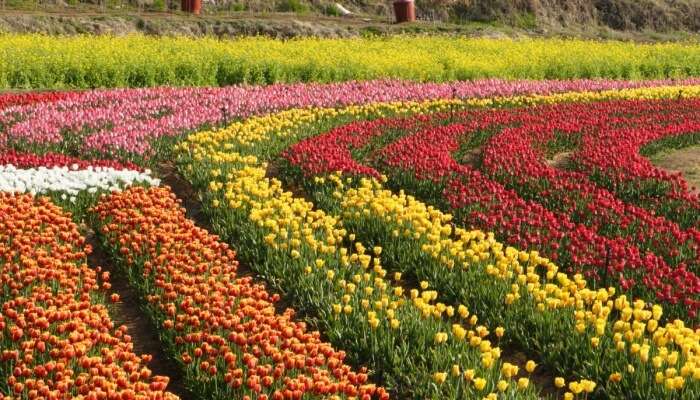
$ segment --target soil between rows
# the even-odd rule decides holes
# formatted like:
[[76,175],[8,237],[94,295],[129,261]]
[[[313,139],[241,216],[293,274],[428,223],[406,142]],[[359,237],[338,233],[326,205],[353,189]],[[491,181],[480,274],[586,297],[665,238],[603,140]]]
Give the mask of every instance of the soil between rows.
[[[181,205],[186,210],[186,217],[194,221],[197,226],[206,230],[211,234],[215,233],[208,219],[202,210],[202,206],[197,193],[193,186],[178,174],[176,167],[172,162],[160,163],[157,171],[162,183],[169,186],[174,194],[182,201]],[[259,283],[263,282],[248,265],[242,262],[237,258],[238,265],[237,272],[238,277],[253,276],[255,283]],[[289,300],[284,296],[280,296],[280,299],[274,303],[275,309],[277,313],[282,314],[288,308],[292,308]],[[232,247],[233,251],[238,252],[234,245]],[[274,292],[267,288],[271,294]]]

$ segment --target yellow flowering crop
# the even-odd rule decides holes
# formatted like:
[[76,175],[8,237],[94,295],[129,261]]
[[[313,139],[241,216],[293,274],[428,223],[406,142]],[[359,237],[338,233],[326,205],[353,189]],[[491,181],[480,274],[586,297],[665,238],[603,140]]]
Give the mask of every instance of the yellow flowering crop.
[[307,81],[322,82],[387,78],[400,78],[418,81],[442,81],[497,77],[509,79],[567,79],[585,77],[633,79],[696,76],[700,75],[700,48],[695,44],[649,44],[561,39],[516,39],[461,38],[450,36],[403,36],[384,38],[327,39],[307,38],[283,41],[265,38],[245,38],[226,40],[211,38],[157,37],[134,35],[122,37],[101,36],[52,37],[40,35],[5,35],[0,37],[0,88],[22,88],[107,87],[173,85],[228,85],[238,83],[263,83]]

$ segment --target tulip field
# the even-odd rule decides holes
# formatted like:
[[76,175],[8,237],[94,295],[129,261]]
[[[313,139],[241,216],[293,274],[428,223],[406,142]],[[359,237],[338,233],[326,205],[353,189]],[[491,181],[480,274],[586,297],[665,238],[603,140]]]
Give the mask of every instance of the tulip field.
[[[700,79],[622,80],[618,79],[506,80],[491,78],[437,83],[402,80],[380,80],[211,87],[163,87],[0,93],[0,397],[4,399],[503,399],[700,399],[700,194],[681,174],[656,167],[649,157],[662,151],[700,146]],[[158,349],[180,373],[172,377],[149,368],[153,354],[136,354],[141,337],[120,324],[116,279],[131,289],[158,339]],[[105,255],[97,266],[90,254],[98,250]],[[180,183],[170,186],[173,171]],[[515,77],[494,69],[495,76]]]

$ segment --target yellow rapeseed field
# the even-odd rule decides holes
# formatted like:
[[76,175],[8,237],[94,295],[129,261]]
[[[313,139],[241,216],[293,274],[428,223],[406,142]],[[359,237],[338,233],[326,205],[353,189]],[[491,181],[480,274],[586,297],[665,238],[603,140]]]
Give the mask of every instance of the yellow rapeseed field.
[[325,39],[309,38],[285,41],[258,37],[229,40],[131,36],[121,37],[99,36],[53,37],[38,35],[0,35],[0,88],[49,88],[138,87],[160,85],[227,85],[239,83],[310,82],[324,82],[381,78],[401,78],[422,81],[444,81],[496,77],[510,79],[622,78],[630,79],[697,76],[700,72],[700,46],[688,43],[642,44],[620,42],[553,39],[511,39],[459,38],[443,36],[401,36],[386,38]]

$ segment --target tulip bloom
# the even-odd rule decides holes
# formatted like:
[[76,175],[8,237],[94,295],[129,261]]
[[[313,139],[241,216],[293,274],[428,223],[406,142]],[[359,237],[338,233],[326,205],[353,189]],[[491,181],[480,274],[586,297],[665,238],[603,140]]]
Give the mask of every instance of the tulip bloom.
[[87,266],[86,256],[92,250],[68,215],[44,197],[36,199],[28,195],[12,195],[0,193],[0,283],[3,304],[0,316],[0,369],[8,375],[0,377],[12,390],[15,398],[67,398],[79,393],[86,398],[144,398],[174,400],[178,397],[166,391],[169,377],[153,376],[146,365],[150,357],[146,355],[138,356],[133,351],[133,344],[125,326],[116,327],[109,314],[106,297],[99,287],[108,283],[108,274],[100,274]]

